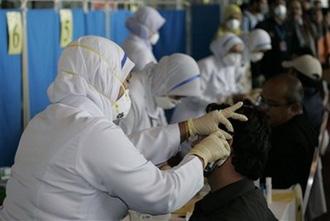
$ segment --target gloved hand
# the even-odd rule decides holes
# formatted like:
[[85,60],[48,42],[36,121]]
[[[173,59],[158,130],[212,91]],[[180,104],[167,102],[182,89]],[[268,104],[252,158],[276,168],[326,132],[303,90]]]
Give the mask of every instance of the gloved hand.
[[[241,114],[238,114],[234,112],[241,107],[242,107],[243,103],[244,102],[239,102],[223,110],[215,111],[213,111],[201,117],[194,119],[189,119],[188,122],[188,127],[190,135],[190,136],[199,135],[208,135],[220,129],[218,127],[219,123],[224,124],[227,129],[232,132],[233,132],[233,127],[229,120],[226,118],[230,118],[242,121],[248,121],[247,117]],[[228,138],[229,134],[223,131],[223,132]]]
[[203,159],[203,164],[204,168],[206,167],[208,163],[227,158],[230,154],[230,146],[224,137],[224,136],[221,131],[216,131],[207,137],[203,139],[200,143],[196,144],[190,151],[189,154],[195,155]]

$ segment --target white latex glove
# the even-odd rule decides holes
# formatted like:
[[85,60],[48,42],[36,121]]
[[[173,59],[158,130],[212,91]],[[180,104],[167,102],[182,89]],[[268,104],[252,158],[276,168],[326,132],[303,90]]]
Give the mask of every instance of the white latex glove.
[[[220,123],[224,125],[229,131],[233,132],[233,127],[228,118],[230,118],[242,121],[248,121],[247,117],[241,114],[235,113],[236,110],[243,106],[243,102],[239,102],[227,108],[222,110],[217,111],[213,111],[201,117],[194,119],[189,119],[188,122],[188,126],[189,132],[191,136],[198,135],[208,135],[214,132],[219,130],[218,126]],[[223,132],[228,140],[228,138],[229,134],[223,131]]]
[[221,131],[217,131],[205,138],[199,143],[194,146],[189,153],[190,154],[195,155],[203,159],[203,163],[204,169],[208,163],[227,158],[230,154],[230,145],[229,145]]

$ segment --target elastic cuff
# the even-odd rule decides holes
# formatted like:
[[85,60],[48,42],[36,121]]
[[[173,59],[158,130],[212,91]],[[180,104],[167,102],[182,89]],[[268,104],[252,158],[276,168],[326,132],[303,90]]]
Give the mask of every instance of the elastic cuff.
[[198,158],[202,161],[203,167],[205,169],[208,163],[208,161],[204,158],[197,154],[193,152],[189,153],[188,155],[194,156]]
[[195,136],[196,135],[193,129],[194,125],[193,127],[193,119],[189,119],[187,122],[189,133],[190,136]]

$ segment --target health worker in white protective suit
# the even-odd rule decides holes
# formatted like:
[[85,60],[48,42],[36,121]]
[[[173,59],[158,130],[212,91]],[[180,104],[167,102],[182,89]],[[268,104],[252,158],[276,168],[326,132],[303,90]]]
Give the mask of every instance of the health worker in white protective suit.
[[212,55],[201,60],[198,63],[201,75],[201,95],[197,98],[189,98],[183,99],[181,104],[178,105],[172,116],[171,122],[178,122],[194,117],[204,115],[207,104],[212,103],[221,103],[231,96],[240,93],[240,88],[237,83],[241,77],[238,72],[238,68],[241,64],[244,47],[243,41],[237,36],[235,34],[227,33],[212,42],[210,48]]
[[[131,74],[132,76],[129,80],[129,90],[132,103],[131,108],[126,118],[121,120],[120,121],[119,125],[126,134],[131,134],[148,128],[167,125],[167,121],[165,117],[164,109],[170,109],[175,107],[175,105],[179,103],[182,97],[199,95],[198,89],[200,88],[200,75],[198,65],[194,59],[187,55],[178,53],[170,56],[165,56],[157,63],[150,62],[140,73]],[[129,216],[131,221],[147,220],[152,221],[169,221],[171,214],[169,214],[158,216],[152,216],[148,214],[141,214],[130,210]]]
[[252,31],[243,35],[242,34],[242,39],[246,46],[243,54],[242,65],[238,67],[238,72],[241,72],[241,77],[238,83],[240,88],[241,88],[241,92],[245,94],[250,92],[252,89],[252,77],[251,62],[254,63],[259,62],[263,57],[265,52],[272,48],[270,35],[265,31],[261,29],[256,29]]
[[248,54],[249,61],[253,62],[257,62],[261,60],[263,57],[265,52],[272,49],[271,40],[271,38],[269,34],[265,31],[261,29],[255,29],[248,34],[248,38],[246,42],[247,47],[246,50],[245,54]]
[[130,134],[148,128],[167,125],[167,121],[163,109],[170,109],[175,107],[180,102],[181,98],[189,96],[198,96],[200,93],[200,75],[198,66],[194,59],[187,55],[178,53],[170,56],[166,56],[161,59],[158,64],[154,63],[148,64],[141,73],[132,74],[132,78],[129,81],[129,87],[132,103],[132,107],[126,118],[120,121],[120,126],[126,134]]
[[145,65],[151,62],[157,62],[152,51],[152,46],[158,42],[159,38],[159,30],[163,25],[165,23],[165,19],[161,16],[157,10],[151,7],[146,6],[141,8],[132,16],[127,19],[126,24],[127,29],[130,31],[130,34],[125,41],[122,46],[124,50],[128,57],[132,60],[135,65],[134,70],[139,71],[143,69]]
[[[111,41],[101,37],[85,36],[71,43],[64,49],[59,62],[57,77],[47,91],[51,103],[47,108],[32,119],[22,135],[12,169],[12,175],[7,184],[7,195],[0,213],[0,220],[105,220],[118,221],[126,215],[128,208],[141,212],[153,214],[164,214],[179,208],[195,195],[203,185],[203,169],[207,163],[227,157],[230,153],[229,145],[223,137],[227,136],[217,129],[218,123],[222,123],[232,130],[232,126],[228,121],[228,117],[247,120],[242,116],[233,112],[241,106],[241,103],[224,110],[210,113],[202,117],[178,124],[170,125],[165,128],[154,128],[129,139],[112,120],[126,116],[130,107],[130,101],[125,81],[134,65],[126,56],[121,48]],[[194,134],[211,134],[194,147],[178,166],[168,171],[161,171],[154,165],[167,159],[177,152],[180,141]]]

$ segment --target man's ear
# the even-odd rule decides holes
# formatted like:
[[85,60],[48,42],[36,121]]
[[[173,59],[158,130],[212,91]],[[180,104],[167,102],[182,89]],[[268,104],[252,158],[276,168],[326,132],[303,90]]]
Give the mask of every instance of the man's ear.
[[290,114],[293,116],[303,113],[303,109],[301,104],[297,103],[293,103],[295,104],[291,104],[289,108]]

